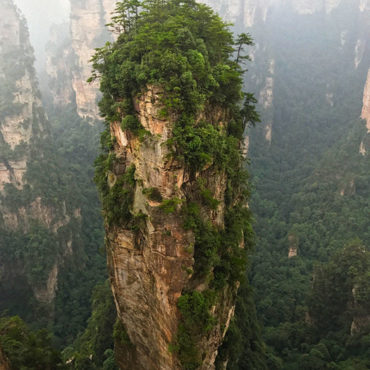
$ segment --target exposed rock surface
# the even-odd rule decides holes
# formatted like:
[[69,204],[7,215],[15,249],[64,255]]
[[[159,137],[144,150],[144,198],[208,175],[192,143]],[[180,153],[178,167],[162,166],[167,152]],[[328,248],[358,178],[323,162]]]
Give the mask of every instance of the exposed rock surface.
[[[16,9],[10,0],[1,0],[0,4],[2,16],[0,20],[0,82],[2,86],[0,93],[0,142],[1,146],[0,161],[0,190],[4,188],[5,184],[12,184],[18,188],[22,188],[24,184],[23,176],[27,168],[27,150],[23,150],[17,155],[10,154],[22,146],[28,148],[34,131],[43,132],[45,128],[40,125],[41,119],[33,121],[33,114],[37,116],[41,103],[38,93],[35,89],[36,83],[33,76],[32,57],[32,49],[27,38],[27,32]],[[23,56],[23,61],[11,58],[16,52]]]
[[[111,124],[111,134],[116,140],[114,151],[117,160],[114,170],[110,175],[112,184],[130,166],[135,165],[135,181],[133,213],[146,215],[144,223],[139,231],[119,226],[106,225],[108,262],[111,283],[117,307],[119,320],[123,323],[131,342],[129,349],[116,343],[116,354],[121,369],[154,370],[169,370],[181,368],[175,355],[168,348],[174,341],[179,322],[179,313],[177,302],[183,291],[190,283],[194,266],[193,250],[194,240],[194,233],[184,229],[182,216],[178,213],[166,213],[161,206],[161,202],[145,195],[145,189],[156,189],[160,199],[178,199],[179,205],[193,194],[197,181],[176,161],[168,159],[168,150],[165,143],[172,134],[172,119],[162,120],[159,114],[161,90],[151,87],[137,99],[136,107],[142,126],[151,133],[143,142],[121,130],[120,123],[116,122]],[[204,353],[202,369],[213,369],[218,348],[225,334],[234,311],[233,296],[229,290],[224,290],[220,302],[212,309],[217,321],[215,328],[199,343],[200,353]],[[211,222],[222,227],[224,211],[224,194],[226,187],[226,176],[207,170],[201,176],[220,204],[210,215]],[[192,288],[201,291],[207,288],[207,281],[192,282]],[[211,122],[222,124],[222,112],[214,112]]]
[[352,290],[353,301],[354,311],[355,313],[351,325],[351,335],[355,335],[361,333],[368,333],[370,326],[370,317],[368,307],[364,307],[364,305],[359,303],[357,298],[358,298],[360,287],[357,285],[355,285]]
[[65,34],[66,27],[55,26],[52,31],[47,56],[47,73],[49,77],[49,83],[53,98],[54,104],[61,107],[71,104],[75,105],[77,109],[77,113],[82,117],[95,119],[99,118],[97,102],[99,97],[98,85],[95,83],[88,83],[87,80],[91,74],[91,65],[90,60],[95,51],[95,48],[103,46],[106,41],[111,40],[111,36],[107,31],[105,25],[110,22],[111,13],[115,10],[116,0],[71,0],[71,9],[70,22],[68,34]]
[[369,69],[367,77],[367,79],[364,90],[363,99],[363,106],[361,116],[362,119],[366,120],[366,122],[367,132],[370,133],[370,69]]
[[[0,20],[0,235],[12,232],[20,235],[29,233],[32,227],[36,224],[52,233],[56,236],[61,229],[72,222],[78,222],[78,218],[71,218],[72,211],[67,209],[65,201],[58,204],[45,201],[44,195],[40,189],[39,177],[53,176],[53,173],[39,173],[35,175],[33,167],[38,165],[48,154],[45,148],[51,139],[49,125],[41,103],[40,95],[33,65],[34,60],[32,48],[29,41],[27,28],[24,20],[11,0],[0,0],[0,12],[2,16]],[[30,284],[36,299],[47,304],[52,303],[56,292],[58,276],[58,267],[63,257],[72,253],[70,233],[66,232],[59,240],[61,249],[52,258],[46,281],[40,281],[36,284]],[[15,268],[9,261],[5,263],[2,257],[7,258],[8,253],[1,250],[5,245],[0,245],[0,267],[4,280],[10,281],[17,275],[25,274],[25,267]],[[49,256],[40,256],[40,260]],[[40,247],[34,243],[33,248]]]
[[55,25],[51,27],[49,41],[46,47],[46,53],[45,70],[48,77],[48,83],[52,100],[53,106],[62,108],[75,103],[75,95],[72,86],[72,77],[71,64],[73,64],[73,60],[70,48],[71,43],[69,29],[69,24],[62,24],[60,25]]
[[10,370],[10,366],[8,361],[3,352],[1,348],[0,349],[0,370]]

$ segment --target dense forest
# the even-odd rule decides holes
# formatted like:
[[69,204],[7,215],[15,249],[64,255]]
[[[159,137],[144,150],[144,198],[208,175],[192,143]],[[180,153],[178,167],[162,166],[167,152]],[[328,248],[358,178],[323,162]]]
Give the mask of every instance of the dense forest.
[[[257,242],[251,277],[256,299],[257,311],[264,327],[264,340],[279,360],[269,368],[295,369],[299,367],[310,369],[367,369],[370,360],[366,345],[369,339],[368,314],[369,297],[364,288],[361,292],[364,305],[360,308],[354,291],[359,281],[366,281],[369,271],[366,261],[369,251],[369,231],[370,167],[369,156],[360,152],[359,148],[369,140],[364,122],[358,118],[361,114],[363,93],[369,63],[369,49],[364,47],[362,59],[355,55],[356,45],[367,38],[368,21],[351,2],[344,2],[330,14],[298,15],[288,8],[275,9],[264,25],[254,25],[255,37],[263,38],[267,50],[256,56],[256,63],[251,74],[257,76],[270,68],[266,75],[273,79],[271,106],[260,93],[263,123],[250,133],[250,154],[254,188],[251,207],[256,220],[255,227]],[[356,327],[357,310],[362,311],[362,327]],[[249,84],[258,87],[259,80],[249,79]],[[265,66],[257,64],[258,58],[263,59]]]
[[[126,29],[127,36],[109,36],[101,20],[91,47],[101,46],[96,55],[94,79],[103,74],[100,109],[107,121],[122,120],[121,128],[144,141],[150,136],[137,120],[137,107],[126,102],[148,83],[162,83],[168,91],[162,118],[181,113],[175,136],[171,142],[174,157],[193,171],[193,176],[214,161],[233,179],[229,185],[230,205],[244,173],[235,171],[240,162],[233,151],[242,135],[248,138],[248,187],[244,189],[251,213],[236,208],[228,216],[228,229],[221,236],[203,218],[206,211],[218,209],[218,201],[201,180],[184,206],[178,198],[164,199],[155,188],[144,189],[143,193],[150,202],[159,203],[163,217],[181,217],[186,210],[189,230],[196,230],[197,239],[188,251],[196,251],[196,269],[182,269],[196,280],[208,275],[211,281],[209,289],[200,294],[194,289],[186,290],[179,304],[183,319],[177,339],[169,349],[180,356],[184,369],[198,368],[200,355],[194,342],[213,325],[209,310],[216,294],[234,279],[244,281],[239,290],[234,317],[216,361],[216,368],[234,370],[312,369],[364,370],[370,368],[370,223],[370,139],[364,121],[360,117],[370,57],[369,40],[369,8],[363,1],[342,0],[329,11],[325,6],[307,9],[301,1],[249,2],[242,0],[229,2],[204,1],[233,22],[234,37],[218,21],[208,26],[210,10],[197,15],[190,11],[194,1],[144,1],[146,16],[138,24],[139,1],[119,1],[117,11],[108,27],[116,33]],[[0,231],[0,364],[4,356],[14,369],[117,369],[114,352],[115,345],[133,346],[126,331],[116,317],[116,307],[107,278],[103,223],[97,189],[94,183],[94,162],[97,157],[95,178],[101,194],[106,222],[113,223],[129,218],[131,229],[139,235],[145,217],[130,214],[130,181],[136,181],[131,171],[117,183],[126,192],[112,191],[102,179],[116,166],[109,152],[116,143],[109,140],[109,131],[100,118],[84,113],[72,89],[82,68],[73,52],[66,52],[77,39],[69,35],[49,44],[49,63],[63,69],[52,75],[38,71],[43,95],[40,94],[26,22],[19,12],[3,18],[0,28],[7,31],[11,22],[20,23],[20,44],[6,45],[8,32],[0,34]],[[208,99],[232,112],[227,141],[210,125],[195,125],[194,113]],[[105,19],[102,2],[72,1],[71,19],[76,22],[73,5]],[[25,117],[17,129],[26,139],[14,147],[8,135],[7,123],[20,115]],[[261,123],[254,109],[255,98],[249,93],[243,111],[237,111],[243,69],[249,69],[243,78],[243,91],[254,92]],[[244,227],[248,256],[238,252],[236,240]],[[0,0],[0,8],[4,14],[14,7],[11,0]],[[21,95],[32,96],[33,108],[27,111]],[[23,183],[16,169],[28,163]],[[56,104],[66,90],[70,96],[65,105]],[[57,269],[57,284],[50,289],[55,265]],[[101,143],[106,152],[99,156],[100,136],[104,130]],[[53,217],[40,218],[38,209]],[[168,13],[159,11],[164,4],[169,4]],[[257,124],[244,130],[246,120]],[[243,62],[241,69],[229,59]],[[26,78],[30,79],[30,87],[22,87]],[[2,174],[8,170],[13,174],[9,179]],[[239,222],[244,216],[248,224]]]

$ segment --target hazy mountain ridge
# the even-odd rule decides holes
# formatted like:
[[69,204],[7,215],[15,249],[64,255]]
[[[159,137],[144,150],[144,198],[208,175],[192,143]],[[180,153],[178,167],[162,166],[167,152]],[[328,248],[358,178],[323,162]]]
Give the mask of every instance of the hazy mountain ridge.
[[[33,51],[28,39],[28,33],[24,21],[12,3],[4,0],[1,4],[2,21],[1,46],[2,91],[1,130],[2,149],[1,196],[2,229],[26,235],[32,231],[36,224],[49,232],[52,239],[57,238],[59,231],[67,226],[72,220],[75,224],[79,222],[79,209],[67,208],[66,201],[54,202],[43,193],[45,186],[39,188],[40,180],[35,178],[35,172],[41,169],[49,150],[48,146],[51,139],[50,132],[50,127],[43,109],[33,67]],[[46,265],[42,266],[44,278],[34,284],[29,281],[36,297],[40,302],[51,304],[55,296],[59,263],[63,258],[63,254],[72,255],[72,237],[67,233],[60,241],[59,247],[53,247],[53,255],[38,256],[45,260],[50,259]],[[2,285],[6,290],[6,281],[10,281],[13,274],[30,273],[31,266],[27,262],[22,269],[26,271],[16,271],[11,263],[3,265],[3,274]],[[14,251],[10,254],[19,253],[23,255],[22,251]],[[31,256],[31,263],[38,264]],[[11,256],[3,255],[6,261]],[[46,166],[44,172],[51,168]],[[53,173],[45,174],[53,177]],[[42,174],[36,174],[42,179]]]
[[[18,314],[36,326],[56,325],[58,335],[76,335],[89,312],[89,298],[95,281],[104,279],[104,262],[97,252],[102,241],[99,229],[101,222],[98,209],[92,211],[94,206],[98,207],[97,195],[92,182],[91,164],[96,152],[86,146],[86,142],[92,142],[96,148],[99,130],[79,128],[79,121],[64,109],[63,118],[69,117],[69,122],[63,122],[63,130],[70,130],[62,143],[63,135],[54,136],[58,124],[54,115],[52,125],[45,114],[34,67],[33,50],[29,42],[27,25],[12,1],[2,0],[0,4],[2,17],[0,23],[1,31],[0,66],[1,89],[0,122],[0,174],[0,207],[1,211],[0,234],[0,278],[0,311],[6,310],[9,315]],[[74,151],[79,151],[72,167],[68,163],[71,152],[70,142],[74,140],[76,130],[88,132],[88,136],[78,142],[78,146],[72,145]],[[72,276],[79,279],[81,286],[70,286]],[[67,316],[70,311],[79,312],[74,320]],[[88,187],[80,185],[82,181],[88,182]],[[85,163],[78,168],[79,161]],[[101,274],[94,274],[96,268]],[[84,178],[90,167],[90,173]]]

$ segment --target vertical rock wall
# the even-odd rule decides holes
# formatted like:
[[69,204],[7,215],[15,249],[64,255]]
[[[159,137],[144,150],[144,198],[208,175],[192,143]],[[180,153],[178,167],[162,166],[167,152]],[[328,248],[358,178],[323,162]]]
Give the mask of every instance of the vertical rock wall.
[[45,129],[41,123],[44,117],[38,117],[38,111],[41,106],[41,102],[36,87],[36,82],[34,78],[32,49],[29,43],[25,26],[11,1],[4,0],[0,2],[2,16],[0,20],[0,119],[0,141],[1,145],[0,160],[0,191],[4,188],[5,184],[11,184],[18,188],[22,188],[25,184],[23,176],[27,168],[28,150],[31,140],[34,135],[42,136]]
[[[133,217],[141,217],[142,223],[140,230],[127,226],[106,224],[108,262],[111,283],[117,307],[118,317],[126,331],[131,343],[116,342],[116,356],[121,369],[154,370],[172,370],[181,368],[175,354],[169,350],[175,342],[180,316],[177,304],[178,299],[186,288],[201,292],[207,289],[207,281],[194,281],[192,277],[194,269],[194,232],[184,229],[184,219],[180,212],[181,204],[196,194],[197,178],[191,178],[190,173],[179,163],[168,158],[166,142],[172,135],[173,122],[169,119],[164,120],[159,117],[161,90],[150,86],[137,100],[136,107],[141,124],[151,134],[143,142],[122,130],[119,122],[112,123],[110,127],[115,143],[114,147],[115,161],[114,169],[108,176],[108,181],[112,187],[129,168],[135,168],[133,196]],[[213,369],[218,349],[225,335],[234,311],[234,288],[225,288],[221,294],[221,298],[211,311],[217,322],[213,329],[199,341],[198,347],[203,356],[201,369]],[[201,177],[207,187],[215,196],[220,205],[208,215],[213,224],[223,229],[225,205],[226,176],[209,169],[203,171]],[[223,117],[222,112],[213,112],[213,117],[207,117],[212,122],[222,125]],[[171,212],[166,211],[163,202],[174,200]],[[149,195],[155,191],[156,197]]]
[[3,353],[1,347],[0,350],[0,370],[10,370],[10,367],[9,362]]
[[[116,0],[71,0],[71,6],[70,23],[68,27],[62,26],[54,26],[51,33],[51,39],[49,43],[47,54],[47,72],[49,79],[49,85],[54,104],[59,107],[63,107],[70,104],[75,105],[78,115],[83,118],[98,119],[99,117],[97,102],[99,98],[99,91],[97,83],[88,83],[87,80],[91,74],[91,66],[90,59],[94,53],[94,49],[103,45],[113,38],[104,26],[110,22],[111,15],[115,8]],[[64,30],[68,30],[67,34]]]
[[[0,94],[0,265],[0,301],[5,304],[6,299],[1,295],[14,280],[15,276],[27,275],[27,279],[33,277],[29,282],[35,298],[42,303],[51,304],[56,294],[59,266],[65,256],[72,254],[72,238],[67,226],[79,221],[63,200],[55,201],[50,200],[50,194],[58,191],[42,182],[57,178],[58,169],[54,167],[50,145],[51,138],[49,124],[43,109],[33,66],[34,61],[33,50],[30,44],[25,21],[11,0],[0,0]],[[37,239],[37,232],[34,243],[27,245],[28,235],[36,228],[50,234],[50,243],[47,247],[55,252],[51,256],[41,249],[46,248],[47,243]],[[25,238],[12,248],[20,248],[16,253],[8,250],[10,243],[16,243],[12,236],[9,243],[7,239],[12,232],[19,237],[24,234]],[[45,270],[38,273],[45,276],[37,281],[33,263],[43,262]],[[24,254],[33,256],[36,260],[21,261]],[[26,250],[32,244],[33,250]]]
[[363,106],[361,116],[362,119],[366,120],[366,125],[368,133],[370,133],[370,69],[369,69],[363,95]]

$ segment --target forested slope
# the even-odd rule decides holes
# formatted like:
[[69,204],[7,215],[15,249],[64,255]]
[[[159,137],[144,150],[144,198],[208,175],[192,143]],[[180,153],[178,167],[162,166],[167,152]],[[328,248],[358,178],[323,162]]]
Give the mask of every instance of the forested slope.
[[[360,117],[363,104],[363,95],[370,58],[368,43],[369,10],[359,8],[360,3],[342,1],[330,12],[318,11],[311,14],[301,14],[286,5],[267,12],[266,22],[257,24],[253,28],[258,43],[253,68],[260,68],[259,58],[267,59],[264,69],[257,69],[249,83],[255,86],[263,119],[262,125],[250,133],[250,153],[254,183],[254,190],[251,205],[256,221],[257,246],[252,273],[252,280],[256,296],[257,310],[263,323],[265,339],[282,361],[282,368],[342,368],[367,368],[370,356],[360,344],[366,337],[351,335],[351,322],[355,319],[354,300],[345,285],[337,285],[327,276],[320,276],[330,289],[341,289],[344,296],[339,316],[346,313],[346,319],[340,320],[327,331],[322,331],[319,324],[321,320],[329,320],[323,316],[314,321],[311,316],[314,300],[320,301],[324,312],[339,304],[311,291],[317,265],[329,263],[340,265],[346,257],[339,252],[345,247],[362,245],[368,250],[370,241],[369,218],[370,180],[367,125]],[[356,270],[350,284],[354,290],[356,280],[368,276],[369,266],[359,269],[355,266],[362,257],[359,253],[347,267]],[[339,276],[344,279],[348,272],[337,267]],[[354,352],[354,342],[363,349]],[[353,356],[359,358],[346,361]],[[320,342],[320,348],[313,347]],[[361,333],[366,335],[368,328]]]
[[29,42],[26,22],[10,0],[1,0],[0,69],[1,86],[0,123],[1,156],[0,163],[0,206],[1,210],[0,237],[0,310],[3,315],[19,315],[35,327],[50,327],[57,336],[60,343],[70,342],[84,327],[90,312],[90,297],[93,286],[98,282],[105,279],[105,265],[103,252],[98,253],[103,244],[102,229],[98,199],[92,179],[93,175],[92,164],[96,154],[98,143],[99,129],[82,122],[73,109],[60,111],[49,109],[50,121],[46,117],[33,64],[33,50]]

